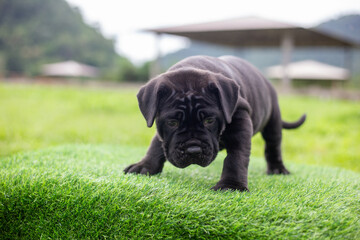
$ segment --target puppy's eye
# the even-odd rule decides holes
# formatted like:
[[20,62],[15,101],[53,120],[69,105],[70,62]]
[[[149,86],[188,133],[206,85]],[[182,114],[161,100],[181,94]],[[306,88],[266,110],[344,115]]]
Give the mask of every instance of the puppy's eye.
[[215,121],[215,118],[211,117],[207,117],[209,118],[204,119],[203,123],[205,126],[209,126],[215,123],[216,119]]
[[166,122],[169,127],[174,128],[178,127],[179,125],[179,121],[174,119],[171,119]]

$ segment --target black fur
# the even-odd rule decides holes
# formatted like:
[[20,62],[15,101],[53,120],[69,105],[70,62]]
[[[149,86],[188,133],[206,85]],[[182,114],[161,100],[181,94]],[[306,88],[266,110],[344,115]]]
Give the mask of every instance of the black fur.
[[243,60],[232,56],[226,56],[218,58],[203,56],[194,56],[186,59],[176,64],[165,73],[153,79],[140,89],[138,95],[139,107],[150,128],[156,119],[157,132],[146,155],[141,161],[126,168],[124,173],[136,173],[153,175],[161,172],[166,159],[177,167],[184,168],[191,164],[196,164],[204,167],[209,165],[215,158],[220,148],[226,148],[227,152],[220,181],[213,188],[214,190],[223,189],[228,189],[244,191],[248,190],[247,176],[251,145],[251,137],[260,131],[266,143],[265,148],[265,155],[268,167],[267,174],[289,174],[282,161],[281,150],[282,128],[290,129],[298,127],[305,121],[305,115],[295,123],[289,123],[282,121],[276,93],[270,84],[255,67]]

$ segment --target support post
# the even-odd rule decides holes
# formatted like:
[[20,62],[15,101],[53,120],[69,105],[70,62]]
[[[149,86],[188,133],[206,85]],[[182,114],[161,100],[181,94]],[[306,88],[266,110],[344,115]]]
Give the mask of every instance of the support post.
[[285,90],[286,90],[290,89],[291,83],[291,79],[289,73],[289,65],[291,62],[291,57],[294,45],[294,40],[292,35],[288,32],[287,32],[283,35],[281,43],[282,59],[282,67],[283,71],[282,80],[282,85]]
[[345,47],[344,50],[344,68],[348,70],[349,72],[348,80],[351,80],[353,69],[353,52],[351,47]]
[[150,74],[149,72],[150,78],[153,78],[159,74],[160,74],[161,70],[160,64],[161,52],[161,48],[160,44],[161,38],[161,33],[156,33],[155,41],[155,45],[156,55],[154,61],[151,63],[150,68]]

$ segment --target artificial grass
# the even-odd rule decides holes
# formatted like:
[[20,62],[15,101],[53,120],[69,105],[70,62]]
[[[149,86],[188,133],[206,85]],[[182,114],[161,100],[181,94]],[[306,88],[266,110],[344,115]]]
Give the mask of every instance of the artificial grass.
[[360,174],[337,168],[311,166],[285,162],[292,174],[288,176],[265,176],[265,160],[253,157],[250,162],[249,179],[250,193],[230,192],[216,192],[209,190],[219,179],[222,167],[223,152],[208,168],[194,166],[184,169],[178,169],[166,163],[163,174],[155,176],[124,175],[122,171],[125,166],[139,160],[146,151],[146,147],[97,145],[69,145],[50,149],[20,154],[2,159],[0,165],[0,239],[46,239],[51,238],[64,239],[211,239],[360,239]]

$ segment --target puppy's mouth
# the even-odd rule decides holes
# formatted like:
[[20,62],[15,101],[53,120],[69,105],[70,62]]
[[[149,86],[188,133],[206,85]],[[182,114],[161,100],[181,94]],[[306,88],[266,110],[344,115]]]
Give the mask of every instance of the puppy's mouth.
[[192,143],[177,144],[176,148],[172,151],[168,153],[168,160],[175,166],[180,168],[184,168],[192,164],[195,164],[204,167],[208,166],[215,158],[218,152],[208,144],[199,142],[195,143],[191,142]]

